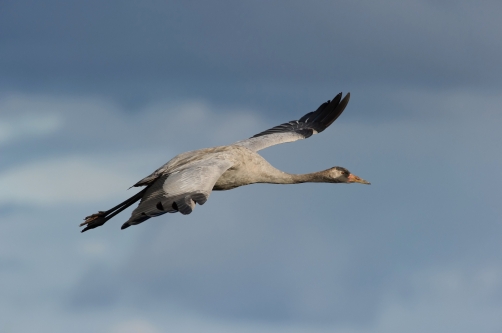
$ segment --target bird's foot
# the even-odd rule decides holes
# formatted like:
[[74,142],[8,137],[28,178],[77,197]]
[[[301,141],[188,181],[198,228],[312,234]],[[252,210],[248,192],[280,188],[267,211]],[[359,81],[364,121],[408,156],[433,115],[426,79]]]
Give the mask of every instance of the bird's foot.
[[83,226],[87,226],[81,231],[83,232],[87,231],[87,230],[95,228],[104,224],[107,220],[106,218],[107,212],[101,211],[99,211],[99,212],[86,217],[82,223],[80,224],[81,228]]
[[106,212],[102,211],[97,211],[99,212],[88,216],[84,218],[84,222],[81,223],[80,226],[83,226],[90,223],[95,220],[106,215]]

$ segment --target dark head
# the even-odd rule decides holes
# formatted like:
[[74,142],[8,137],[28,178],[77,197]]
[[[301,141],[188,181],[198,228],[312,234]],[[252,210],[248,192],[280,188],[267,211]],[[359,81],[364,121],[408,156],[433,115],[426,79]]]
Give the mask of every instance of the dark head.
[[326,170],[326,172],[331,180],[336,183],[352,183],[371,184],[371,183],[357,176],[352,174],[346,169],[345,168],[336,166],[330,169]]

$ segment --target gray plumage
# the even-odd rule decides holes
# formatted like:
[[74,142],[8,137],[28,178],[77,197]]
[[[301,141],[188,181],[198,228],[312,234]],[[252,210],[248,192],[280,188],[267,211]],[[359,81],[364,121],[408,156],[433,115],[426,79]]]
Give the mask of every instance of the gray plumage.
[[202,205],[207,201],[212,190],[228,190],[241,186],[256,183],[291,184],[308,182],[347,183],[370,183],[352,174],[344,168],[334,167],[323,171],[299,175],[286,173],[275,168],[256,152],[273,145],[304,139],[323,131],[340,116],[349,101],[350,93],[343,98],[341,92],[334,99],[323,104],[315,111],[307,114],[298,120],[288,122],[272,128],[245,140],[239,141],[231,145],[202,149],[183,153],[175,157],[148,176],[137,182],[134,187],[146,186],[146,188],[120,204],[107,211],[101,211],[86,217],[81,226],[86,226],[81,232],[98,227],[134,203],[140,201],[139,205],[132,213],[128,221],[123,224],[122,229],[143,222],[147,219],[167,213],[191,214],[196,204]]

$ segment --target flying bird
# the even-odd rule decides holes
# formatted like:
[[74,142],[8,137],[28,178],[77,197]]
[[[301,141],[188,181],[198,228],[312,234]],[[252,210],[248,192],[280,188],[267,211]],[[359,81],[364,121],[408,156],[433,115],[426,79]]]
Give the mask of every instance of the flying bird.
[[322,104],[316,111],[308,113],[299,119],[279,125],[257,134],[250,138],[236,142],[230,145],[202,149],[179,154],[148,176],[137,182],[133,187],[144,187],[141,191],[111,209],[90,215],[79,226],[85,226],[82,232],[101,226],[110,219],[139,200],[139,206],[133,211],[129,220],[122,225],[122,229],[141,223],[153,217],[168,213],[191,214],[196,204],[201,205],[205,203],[213,190],[228,190],[255,183],[288,184],[295,184],[308,182],[331,183],[353,183],[370,184],[369,182],[352,174],[345,168],[336,166],[326,170],[305,174],[290,174],[276,169],[261,156],[257,152],[270,146],[305,139],[326,129],[341,115],[349,101],[350,92],[342,100],[342,92],[334,98]]

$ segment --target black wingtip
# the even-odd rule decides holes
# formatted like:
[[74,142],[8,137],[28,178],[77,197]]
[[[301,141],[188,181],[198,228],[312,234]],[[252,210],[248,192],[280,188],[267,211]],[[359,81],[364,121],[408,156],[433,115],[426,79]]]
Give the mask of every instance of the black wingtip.
[[335,102],[335,104],[338,104],[342,97],[343,93],[344,92],[341,92],[337,94],[331,101],[331,103]]
[[342,99],[343,92],[339,92],[332,100],[322,104],[315,112],[307,114],[299,120],[303,121],[309,124],[319,133],[323,131],[333,123],[341,114],[344,110],[347,104],[350,97],[350,92]]
[[340,104],[345,103],[345,105],[348,104],[348,103],[350,99],[350,92],[348,92],[340,103]]
[[131,226],[127,221],[126,223],[125,223],[121,226],[121,230],[123,230]]
[[342,113],[348,104],[350,99],[350,92],[345,95],[345,96],[339,103],[337,107],[338,110],[340,110],[339,112],[339,116]]

